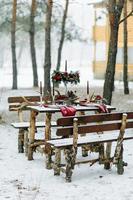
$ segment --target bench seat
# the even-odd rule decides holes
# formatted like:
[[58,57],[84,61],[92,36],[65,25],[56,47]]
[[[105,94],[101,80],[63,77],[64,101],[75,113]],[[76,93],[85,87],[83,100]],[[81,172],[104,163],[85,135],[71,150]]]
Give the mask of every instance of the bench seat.
[[[30,126],[30,122],[13,122],[15,123],[11,123],[11,124],[13,127],[18,129],[23,128],[29,128]],[[45,126],[45,122],[41,121],[37,121],[39,122],[36,122],[36,128],[46,127]],[[51,126],[54,127],[57,125],[56,122],[52,121]]]
[[[77,144],[78,146],[83,145],[89,144],[87,145],[96,144],[108,142],[112,142],[117,141],[119,134],[119,132],[115,132],[111,134],[107,133],[101,134],[91,134],[81,137],[78,138]],[[66,148],[68,146],[72,146],[73,144],[73,138],[63,138],[65,139],[51,140],[47,141],[47,143],[48,143],[52,146],[58,148]],[[123,139],[124,140],[133,139],[133,133],[129,133],[131,132],[127,133],[126,133]]]

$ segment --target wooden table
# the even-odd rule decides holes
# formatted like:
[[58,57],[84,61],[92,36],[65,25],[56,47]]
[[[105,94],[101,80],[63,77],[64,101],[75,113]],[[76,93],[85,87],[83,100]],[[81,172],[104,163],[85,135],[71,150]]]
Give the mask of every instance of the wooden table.
[[[35,140],[35,128],[36,116],[40,113],[44,113],[45,115],[45,126],[44,139],[45,137],[44,143],[44,145],[46,141],[51,139],[51,118],[53,113],[61,113],[61,111],[59,107],[55,105],[48,106],[50,107],[38,106],[29,106],[27,107],[31,110],[30,119],[30,126],[29,137],[28,154],[28,160],[33,160],[33,148]],[[91,104],[87,106],[79,106],[81,105],[72,106],[79,112],[84,112],[88,111],[99,112],[99,107],[95,104]],[[50,166],[51,160],[51,156],[49,146],[47,146],[45,145],[46,164],[46,168],[51,168]],[[114,107],[107,105],[107,109],[109,110],[109,112],[116,109]]]

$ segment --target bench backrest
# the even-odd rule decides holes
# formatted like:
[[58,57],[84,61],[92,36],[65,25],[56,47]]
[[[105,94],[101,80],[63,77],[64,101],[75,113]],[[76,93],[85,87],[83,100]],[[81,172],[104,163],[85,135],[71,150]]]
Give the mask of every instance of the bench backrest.
[[34,102],[39,102],[40,100],[40,96],[23,96],[25,97],[21,96],[16,96],[18,97],[15,96],[13,97],[8,97],[9,109],[11,111],[15,110],[15,109],[20,107],[21,104],[27,101],[27,102],[36,103]]
[[[9,111],[17,111],[18,113],[18,117],[20,122],[23,122],[24,121],[23,112],[24,110],[28,110],[26,105],[28,105],[30,103],[34,103],[36,104],[40,102],[40,96],[15,96],[11,97],[8,97],[9,109]],[[43,98],[42,100],[44,100]]]
[[[86,115],[70,117],[61,118],[57,120],[57,125],[62,127],[57,129],[57,133],[56,131],[57,136],[61,136],[68,137],[68,136],[73,134],[73,122],[74,118],[77,118],[78,122],[78,133],[81,134],[97,132],[110,131],[116,130],[120,130],[123,113],[103,113],[105,114],[100,114]],[[126,112],[127,116],[127,119],[126,128],[133,128],[133,112]]]

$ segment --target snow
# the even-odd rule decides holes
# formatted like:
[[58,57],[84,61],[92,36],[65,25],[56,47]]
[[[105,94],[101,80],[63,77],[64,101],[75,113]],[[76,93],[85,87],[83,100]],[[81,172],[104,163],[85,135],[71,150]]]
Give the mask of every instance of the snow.
[[[21,60],[22,67],[19,68],[18,81],[18,90],[11,90],[12,80],[12,72],[10,55],[5,52],[6,58],[4,68],[0,68],[0,114],[2,117],[2,121],[0,124],[0,134],[1,138],[0,143],[0,200],[10,199],[11,200],[48,200],[94,200],[132,200],[133,198],[133,160],[132,141],[124,141],[124,161],[128,163],[128,165],[125,169],[125,173],[122,175],[117,175],[115,166],[112,166],[110,170],[104,170],[102,165],[96,164],[91,167],[87,164],[76,166],[73,174],[71,183],[65,183],[64,174],[62,174],[58,177],[53,175],[53,171],[45,169],[45,156],[37,152],[34,155],[34,161],[28,161],[24,154],[18,153],[17,146],[17,142],[18,130],[13,128],[10,123],[18,121],[17,113],[8,111],[8,105],[7,100],[8,96],[27,95],[37,95],[39,90],[38,88],[32,88],[32,71],[30,66],[28,69],[29,63],[28,56],[25,56],[24,60],[26,63]],[[76,89],[78,94],[82,96],[86,95],[85,87],[88,80],[89,80],[90,89],[90,93],[102,94],[103,80],[94,81],[91,65],[93,55],[93,51],[91,43],[89,44],[82,45],[70,43],[68,47],[66,44],[66,51],[63,56],[63,66],[67,58],[68,62],[68,66],[77,66],[74,68],[72,67],[73,71],[78,70],[80,71],[81,81],[74,89]],[[116,107],[119,110],[133,111],[133,83],[129,82],[130,90],[130,95],[123,95],[123,84],[120,80],[115,83],[115,91],[113,94],[112,105]],[[93,16],[90,8],[80,4],[77,4],[73,14],[78,18],[79,26],[84,28],[87,27],[84,34],[91,33],[90,25],[88,23],[88,13]],[[43,71],[42,64],[40,64],[39,75],[39,81],[43,81]],[[79,11],[78,6],[80,10],[86,11],[86,17]],[[29,120],[29,113],[26,113],[26,119]],[[84,0],[85,4],[93,1]],[[95,157],[94,153],[91,153],[90,157]],[[26,66],[26,70],[24,70],[23,66]],[[43,57],[40,59],[43,63]],[[41,120],[44,116],[40,116]],[[87,45],[89,46],[87,50]],[[42,133],[43,129],[41,129]]]
[[[122,175],[118,175],[116,171],[116,167],[112,166],[110,170],[104,170],[103,166],[97,163],[91,167],[87,164],[81,165],[76,166],[73,174],[71,183],[65,183],[65,175],[61,173],[59,177],[53,175],[53,170],[49,170],[45,169],[45,156],[40,154],[39,152],[34,153],[34,161],[28,161],[24,154],[18,153],[17,148],[17,135],[18,130],[13,128],[10,124],[12,122],[17,121],[17,113],[8,111],[7,96],[19,95],[36,94],[37,88],[21,88],[18,90],[12,90],[7,87],[1,87],[1,97],[0,112],[2,115],[4,121],[0,125],[0,133],[1,137],[0,144],[0,187],[0,200],[10,199],[11,200],[58,200],[82,200],[80,199],[89,200],[87,199],[96,200],[110,200],[114,199],[121,200],[133,200],[133,190],[131,186],[133,185],[133,164],[132,141],[124,141],[124,161],[128,163],[128,165],[125,169],[125,173]],[[133,88],[130,82],[130,95],[123,95],[122,83],[116,83],[116,90],[113,96],[113,106],[117,106],[118,110],[127,110],[132,111],[133,95]],[[101,93],[102,89],[102,82],[93,80],[91,84],[91,91],[95,90]],[[80,92],[85,93],[85,89],[82,88]],[[90,156],[91,157],[95,156],[93,152]],[[26,117],[29,119],[29,116]]]
[[35,152],[33,161],[28,161],[24,154],[18,154],[17,149],[17,131],[7,124],[4,123],[0,125],[1,134],[0,151],[0,169],[1,173],[0,190],[0,200],[8,199],[15,200],[21,199],[26,200],[36,199],[37,200],[54,200],[58,199],[62,200],[82,200],[80,199],[88,200],[89,198],[92,200],[103,200],[101,199],[110,200],[114,199],[123,200],[131,200],[133,197],[133,191],[132,187],[130,187],[133,183],[133,174],[132,170],[133,166],[132,141],[125,142],[125,148],[124,157],[126,162],[128,162],[128,167],[125,168],[125,173],[122,175],[117,175],[116,170],[114,166],[108,171],[104,170],[102,166],[96,164],[91,167],[90,168],[87,164],[76,166],[73,174],[73,178],[71,183],[66,183],[64,178],[64,174],[62,174],[58,177],[54,176],[52,170],[45,169],[45,157]]

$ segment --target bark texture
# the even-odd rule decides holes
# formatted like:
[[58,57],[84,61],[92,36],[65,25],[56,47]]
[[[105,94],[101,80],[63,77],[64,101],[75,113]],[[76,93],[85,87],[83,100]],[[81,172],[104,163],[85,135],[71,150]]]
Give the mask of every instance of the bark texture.
[[56,70],[59,71],[60,70],[61,58],[62,51],[65,35],[65,27],[67,16],[69,1],[70,0],[66,0],[65,8],[63,17],[62,21],[61,32],[61,36],[58,49],[57,63]]
[[16,52],[16,16],[17,4],[17,0],[13,0],[13,5],[12,14],[11,29],[11,43],[12,59],[12,66],[13,78],[12,89],[17,89],[17,67]]
[[122,11],[124,4],[124,0],[118,0],[120,1],[112,0],[110,2],[109,0],[108,10],[109,14],[110,30],[110,39],[109,43],[108,58],[106,71],[105,78],[104,87],[103,96],[108,102],[108,104],[111,104],[112,97],[112,93],[114,86],[115,67],[116,63],[117,47],[118,37],[119,23]]
[[45,31],[45,54],[44,71],[44,96],[48,95],[46,94],[51,94],[50,72],[51,72],[51,23],[52,11],[53,1],[51,0],[47,0],[47,10],[46,14]]
[[30,28],[29,32],[30,38],[30,44],[31,58],[32,62],[33,76],[33,86],[36,87],[38,86],[38,78],[37,67],[36,56],[35,41],[35,25],[34,21],[36,9],[36,0],[32,0],[31,10],[30,21]]
[[[128,39],[127,24],[127,19],[125,19],[123,25],[123,30],[124,30],[123,32],[124,36],[123,41],[124,39],[124,61],[123,70],[123,74],[124,90],[124,94],[129,94],[128,79]],[[126,18],[127,14],[127,0],[125,0],[124,9],[124,18]]]

